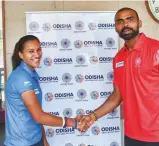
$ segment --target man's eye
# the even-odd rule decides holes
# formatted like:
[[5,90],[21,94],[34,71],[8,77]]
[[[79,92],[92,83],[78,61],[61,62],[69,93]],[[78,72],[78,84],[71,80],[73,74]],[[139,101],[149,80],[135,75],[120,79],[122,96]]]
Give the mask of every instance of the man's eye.
[[134,18],[129,18],[128,20],[130,23],[133,19]]
[[123,20],[118,20],[119,25],[120,24],[123,24]]
[[33,53],[34,52],[30,50],[29,53]]

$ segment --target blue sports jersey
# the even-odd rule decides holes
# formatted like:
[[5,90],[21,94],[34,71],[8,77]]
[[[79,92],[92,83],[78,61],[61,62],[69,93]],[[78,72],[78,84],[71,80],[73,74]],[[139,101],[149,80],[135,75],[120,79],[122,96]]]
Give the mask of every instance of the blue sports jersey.
[[21,96],[22,93],[29,90],[33,90],[35,93],[40,105],[42,104],[42,93],[38,80],[39,77],[36,71],[32,71],[27,64],[22,61],[20,65],[12,72],[7,81],[6,86],[6,132],[6,136],[4,144],[7,146],[29,146],[34,144],[41,140],[42,136],[42,125],[35,122],[24,103]]

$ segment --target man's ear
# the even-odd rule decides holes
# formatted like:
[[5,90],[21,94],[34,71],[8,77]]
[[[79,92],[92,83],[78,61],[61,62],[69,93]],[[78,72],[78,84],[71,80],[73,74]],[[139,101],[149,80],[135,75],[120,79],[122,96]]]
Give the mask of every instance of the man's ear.
[[143,21],[139,20],[139,28],[143,27],[142,26],[142,22]]
[[21,59],[23,59],[23,55],[19,50],[18,54]]

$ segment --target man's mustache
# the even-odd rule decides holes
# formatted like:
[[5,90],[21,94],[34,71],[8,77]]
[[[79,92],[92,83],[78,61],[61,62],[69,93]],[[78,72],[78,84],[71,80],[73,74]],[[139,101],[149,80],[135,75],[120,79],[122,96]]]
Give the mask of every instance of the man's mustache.
[[132,30],[133,32],[133,29],[128,27],[125,27],[120,31],[123,32],[127,29],[128,30]]

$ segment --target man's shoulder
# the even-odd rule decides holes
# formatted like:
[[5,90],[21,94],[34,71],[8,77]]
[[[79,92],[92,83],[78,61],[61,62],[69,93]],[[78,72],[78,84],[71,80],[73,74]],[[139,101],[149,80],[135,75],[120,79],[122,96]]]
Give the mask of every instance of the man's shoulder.
[[153,45],[159,45],[159,41],[153,38],[147,37],[147,43]]
[[117,53],[114,58],[116,58],[122,56],[123,56],[124,50],[125,52],[125,47],[123,46]]
[[159,41],[155,39],[147,37],[147,42],[146,40],[147,47],[147,51],[153,54],[157,52],[156,51],[158,52],[159,48]]

